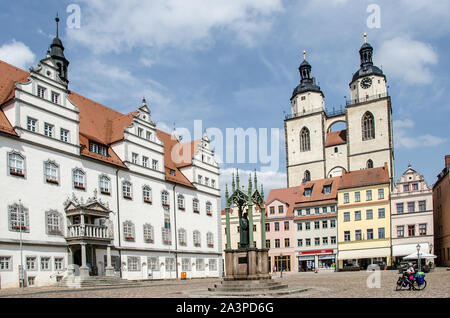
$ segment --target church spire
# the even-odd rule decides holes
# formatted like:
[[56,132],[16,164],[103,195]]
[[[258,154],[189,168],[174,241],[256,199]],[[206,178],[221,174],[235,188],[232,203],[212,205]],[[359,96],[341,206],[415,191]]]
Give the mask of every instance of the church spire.
[[367,41],[367,33],[364,33],[363,35],[364,39],[364,43],[361,48],[359,52],[360,54],[361,63],[361,67],[363,67],[372,66],[373,64],[372,58],[373,54],[373,48]]
[[51,50],[50,51],[50,56],[54,61],[58,69],[58,73],[60,78],[68,84],[68,76],[67,72],[69,61],[65,58],[64,51],[64,47],[62,42],[59,37],[59,24],[60,20],[58,14],[57,14],[55,19],[56,23],[56,36],[53,40],[50,46]]

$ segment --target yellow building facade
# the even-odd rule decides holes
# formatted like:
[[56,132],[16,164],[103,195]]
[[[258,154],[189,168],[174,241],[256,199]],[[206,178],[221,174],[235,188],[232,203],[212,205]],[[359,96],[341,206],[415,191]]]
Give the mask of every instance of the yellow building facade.
[[366,268],[371,264],[377,264],[381,266],[391,266],[391,227],[390,194],[390,182],[387,167],[381,167],[356,171],[344,174],[341,178],[341,183],[338,192],[338,253],[339,269],[355,266]]

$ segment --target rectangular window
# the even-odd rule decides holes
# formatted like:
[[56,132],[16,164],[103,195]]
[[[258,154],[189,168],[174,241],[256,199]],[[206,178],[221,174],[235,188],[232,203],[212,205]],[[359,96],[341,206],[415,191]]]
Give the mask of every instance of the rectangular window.
[[297,223],[297,229],[298,231],[302,231],[303,227],[303,223]]
[[204,271],[204,259],[196,259],[196,271]]
[[[149,257],[148,260],[148,266],[149,270],[154,271],[159,271],[159,258],[157,257]],[[190,264],[190,259],[183,259],[183,261],[186,260],[188,260]],[[189,268],[190,270],[190,265]]]
[[146,138],[147,140],[151,140],[152,134],[150,131],[146,131]]
[[334,206],[330,206],[330,212],[333,213],[336,211],[336,207]]
[[51,99],[53,103],[58,104],[59,102],[59,94],[55,92],[52,91],[51,95]]
[[274,224],[275,226],[275,231],[279,231],[279,222],[275,222]]
[[419,224],[419,234],[420,236],[424,236],[427,235],[427,224]]
[[280,248],[280,239],[275,239],[275,248]]
[[322,213],[326,214],[327,212],[327,207],[322,207]]
[[315,238],[315,246],[319,246],[320,244],[320,238]]
[[149,158],[144,156],[143,155],[142,163],[143,167],[146,167],[147,169],[149,162]]
[[319,221],[315,221],[314,224],[314,229],[320,229],[320,222]]
[[132,163],[134,164],[138,164],[139,156],[138,154],[134,153],[132,153]]
[[378,189],[378,199],[384,199],[384,189]]
[[217,269],[217,263],[216,259],[209,259],[209,271],[216,271]]
[[426,201],[419,201],[419,211],[425,211],[426,209]]
[[355,240],[358,241],[362,240],[362,234],[361,230],[355,230]]
[[211,180],[211,187],[214,188],[215,188],[215,180]]
[[39,97],[43,99],[45,98],[45,92],[47,90],[43,87],[42,86],[38,86],[37,89],[37,93],[38,97]]
[[271,206],[270,209],[270,214],[275,214],[275,207]]
[[30,271],[35,271],[37,269],[36,266],[36,257],[26,257],[26,269]]
[[312,194],[312,188],[306,188],[304,192],[304,196],[306,197],[310,197]]
[[415,236],[415,225],[408,225],[408,236],[411,237]]
[[332,244],[336,244],[336,237],[334,236],[333,235],[330,239],[330,243]]
[[367,201],[371,201],[372,199],[372,190],[366,190],[366,199]]
[[360,192],[355,192],[354,196],[355,194],[355,202],[360,202]]
[[344,203],[349,203],[349,193],[344,193]]
[[367,240],[372,240],[373,238],[373,229],[367,229]]
[[378,211],[378,218],[385,218],[385,208],[379,208]]
[[323,190],[323,194],[330,194],[331,192],[331,185],[327,185],[325,186],[324,186]]
[[284,224],[284,230],[287,230],[285,231],[289,230],[289,221],[285,221]]
[[402,203],[397,203],[396,206],[398,215],[399,214],[400,214],[404,212],[404,204]]
[[305,222],[305,228],[306,230],[310,230],[310,222]]
[[350,231],[345,231],[344,234],[344,241],[346,242],[350,241]]
[[270,232],[270,223],[265,223],[265,228],[266,232]]
[[404,226],[397,226],[397,236],[400,237],[404,237]]
[[328,227],[328,220],[324,220],[323,222],[322,220],[322,227],[323,229],[327,229]]
[[366,219],[369,220],[373,219],[373,211],[371,208],[370,210],[366,210]]
[[290,247],[290,239],[289,238],[285,238],[284,243],[285,241],[285,246],[286,248]]
[[58,271],[63,270],[64,266],[64,259],[62,258],[55,258],[55,270]]
[[408,212],[415,212],[415,202],[408,202]]
[[54,134],[54,125],[53,125],[46,123],[44,125],[44,132],[45,136],[53,138]]
[[167,258],[165,259],[166,265],[166,271],[175,271],[175,258],[174,258],[170,257],[172,258]]
[[158,161],[153,159],[152,162],[152,169],[154,170],[158,170]]
[[418,185],[419,184],[416,183],[412,184],[412,189],[413,191],[417,191],[418,189]]
[[268,239],[266,239],[266,248],[271,248],[270,240]]
[[12,270],[11,257],[0,257],[0,271],[7,271]]
[[284,209],[283,211],[283,206],[278,206],[278,212],[279,214],[283,213]]
[[328,237],[323,237],[322,240],[322,244],[324,245],[328,245]]
[[297,239],[297,245],[298,247],[302,247],[303,245],[303,240],[301,239]]
[[334,220],[330,220],[330,228],[335,228],[336,226],[336,220],[332,219]]
[[34,132],[38,131],[37,130],[37,120],[29,117],[27,119],[27,130]]
[[355,211],[355,221],[357,221],[361,220],[361,211]]
[[40,261],[41,265],[41,269],[42,271],[46,271],[50,270],[50,257],[41,257]]
[[60,140],[64,142],[68,142],[70,141],[69,136],[69,130],[68,130],[61,128],[60,131]]
[[350,222],[350,212],[344,212],[344,222]]
[[138,128],[138,137],[141,137],[142,139],[144,131],[142,128]]
[[382,228],[378,228],[378,238],[380,239],[384,239],[385,237],[385,229],[384,227]]
[[409,192],[409,184],[405,184],[403,187],[403,191],[405,192]]
[[306,210],[306,215],[310,215],[311,213],[309,208],[307,209]]
[[320,208],[315,208],[315,214],[319,214],[320,212]]
[[140,257],[133,257],[129,256],[127,260],[128,260],[128,271],[140,271]]
[[190,263],[190,259],[188,258],[183,258],[182,261],[182,271],[185,272],[190,271],[191,269]]
[[311,246],[311,239],[307,238],[309,239],[305,239],[305,245],[307,246]]

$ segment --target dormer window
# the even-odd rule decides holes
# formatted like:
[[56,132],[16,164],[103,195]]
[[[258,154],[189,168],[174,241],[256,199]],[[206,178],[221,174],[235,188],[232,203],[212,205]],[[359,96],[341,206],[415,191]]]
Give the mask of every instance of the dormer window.
[[331,192],[331,185],[325,185],[323,188],[323,194],[330,194]]
[[305,188],[304,195],[306,197],[310,197],[312,196],[312,192],[313,188],[311,187],[309,188]]
[[175,176],[175,170],[171,169],[170,170],[170,174],[171,176]]
[[108,156],[108,152],[106,147],[96,143],[92,142],[90,142],[89,145],[89,150],[90,152],[98,154],[102,156]]

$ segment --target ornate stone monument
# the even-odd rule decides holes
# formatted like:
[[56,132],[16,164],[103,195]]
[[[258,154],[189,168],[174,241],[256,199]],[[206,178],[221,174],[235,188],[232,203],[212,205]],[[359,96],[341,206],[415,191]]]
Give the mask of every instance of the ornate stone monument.
[[[255,247],[253,235],[253,208],[255,204],[260,208],[261,214],[261,246],[266,246],[265,229],[265,211],[263,189],[261,185],[261,193],[258,189],[256,171],[254,177],[254,189],[250,175],[247,192],[244,187],[240,188],[239,179],[239,174],[237,171],[236,182],[233,174],[232,187],[232,193],[230,196],[226,185],[226,191],[225,195],[226,203],[226,229],[227,247],[225,251],[225,264],[226,270],[225,281],[270,279],[268,259],[268,249],[264,248],[258,249]],[[230,208],[238,207],[240,234],[240,243],[238,249],[231,249],[230,224]]]

